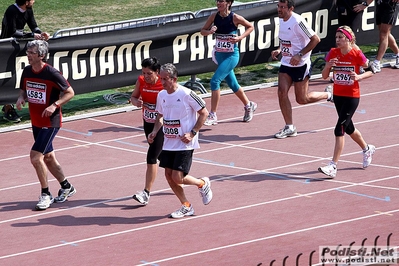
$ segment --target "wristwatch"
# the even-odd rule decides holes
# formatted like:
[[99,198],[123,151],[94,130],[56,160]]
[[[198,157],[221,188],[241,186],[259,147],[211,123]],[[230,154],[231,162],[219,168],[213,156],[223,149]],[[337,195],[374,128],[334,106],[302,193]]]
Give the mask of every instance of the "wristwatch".
[[298,55],[301,57],[303,57],[303,53],[299,52]]
[[57,107],[55,108],[60,108],[60,106],[57,101],[52,104],[55,106]]
[[191,135],[192,133],[194,137],[195,136],[197,135],[197,130],[196,132],[193,128],[191,131]]
[[366,7],[368,6],[368,3],[365,1],[364,0],[361,4]]

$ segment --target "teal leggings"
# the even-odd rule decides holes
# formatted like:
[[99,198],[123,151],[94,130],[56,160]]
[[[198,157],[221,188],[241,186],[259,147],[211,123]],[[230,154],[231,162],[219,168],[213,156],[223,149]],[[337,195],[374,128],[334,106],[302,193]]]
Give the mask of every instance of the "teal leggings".
[[216,52],[215,56],[218,63],[218,67],[215,72],[212,78],[210,83],[212,92],[220,89],[220,84],[224,79],[228,85],[232,90],[233,92],[237,92],[240,87],[236,78],[234,71],[234,69],[237,65],[239,61],[239,54],[237,46],[234,52],[230,53]]

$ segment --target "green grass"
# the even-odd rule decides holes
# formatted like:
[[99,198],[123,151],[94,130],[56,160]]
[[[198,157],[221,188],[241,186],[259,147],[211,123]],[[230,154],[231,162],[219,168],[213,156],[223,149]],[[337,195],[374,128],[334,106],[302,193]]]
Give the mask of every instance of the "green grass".
[[[53,34],[58,30],[62,29],[85,26],[141,18],[187,11],[195,12],[206,8],[215,7],[215,1],[211,0],[187,0],[183,1],[179,0],[155,0],[151,1],[133,0],[116,0],[112,1],[96,0],[89,1],[85,0],[36,0],[34,7],[36,21],[41,29]],[[77,95],[67,104],[63,108],[64,117],[100,109],[107,109],[121,106],[112,104],[104,100],[103,95],[107,94],[131,92],[134,88],[134,84],[126,87]],[[262,83],[272,82],[277,80],[277,69],[267,64],[258,64],[235,69],[237,78],[242,86],[247,86]],[[213,73],[206,73],[197,75],[204,87],[209,89],[209,83]],[[367,57],[371,57],[375,55],[376,46],[361,46]],[[23,110],[18,112],[22,117],[22,123],[29,123],[29,114],[26,106]],[[5,11],[8,6],[15,2],[12,0],[7,1],[3,0],[0,3],[0,10]],[[9,126],[14,124],[0,119],[0,127]],[[189,80],[189,76],[179,77],[179,81],[182,82]],[[322,70],[316,68],[312,73],[318,73]],[[221,89],[228,89],[223,82]],[[253,2],[249,0],[240,0],[240,2]]]

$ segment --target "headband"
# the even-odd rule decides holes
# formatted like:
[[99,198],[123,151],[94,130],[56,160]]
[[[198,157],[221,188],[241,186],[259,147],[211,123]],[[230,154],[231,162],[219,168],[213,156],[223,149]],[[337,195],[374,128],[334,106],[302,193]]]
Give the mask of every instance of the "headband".
[[340,32],[344,34],[349,40],[349,41],[353,41],[351,40],[353,39],[351,34],[346,30],[342,28],[338,28],[337,31],[338,32]]

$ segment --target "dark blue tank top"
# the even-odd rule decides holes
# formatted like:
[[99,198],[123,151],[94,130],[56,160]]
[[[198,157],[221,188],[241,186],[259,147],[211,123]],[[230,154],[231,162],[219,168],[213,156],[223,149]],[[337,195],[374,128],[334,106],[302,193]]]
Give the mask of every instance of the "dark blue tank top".
[[234,13],[232,12],[226,17],[224,17],[220,16],[219,12],[215,15],[214,24],[217,28],[216,33],[219,34],[227,34],[236,33],[237,29],[233,21],[233,17]]

